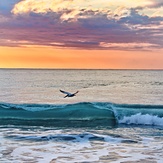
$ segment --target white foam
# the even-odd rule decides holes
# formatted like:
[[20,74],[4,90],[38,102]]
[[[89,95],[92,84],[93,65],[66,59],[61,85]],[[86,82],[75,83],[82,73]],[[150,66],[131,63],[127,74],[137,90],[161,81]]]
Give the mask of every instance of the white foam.
[[152,125],[159,126],[163,126],[163,118],[161,118],[157,116],[147,114],[143,115],[140,113],[130,116],[126,116],[122,118],[124,119],[119,120],[119,123],[129,124],[144,125]]
[[[79,162],[82,160],[82,162],[87,161],[98,161],[100,153],[101,153],[102,156],[106,152],[104,148],[102,152],[101,151],[93,152],[93,154],[91,154],[89,150],[91,147],[91,146],[86,144],[85,142],[83,145],[83,142],[76,142],[66,143],[68,144],[61,142],[50,142],[47,144],[37,146],[33,146],[27,147],[29,146],[20,147],[16,148],[12,153],[11,156],[15,158],[17,158],[17,160],[31,160],[36,161],[36,159],[38,163],[42,163],[49,162],[54,159],[58,159],[57,158],[62,162],[69,162],[71,163],[72,161]],[[83,155],[82,153],[83,150]]]
[[[155,145],[150,142],[151,141],[147,142],[150,144],[143,146],[139,144],[126,145],[122,143],[115,144],[110,142],[106,142],[103,144],[94,144],[93,146],[89,145],[88,146],[89,142],[83,144],[83,142],[67,142],[69,143],[61,142],[55,142],[51,141],[45,144],[25,146],[20,146],[13,151],[11,155],[11,157],[15,158],[17,161],[18,159],[17,163],[21,163],[23,159],[24,160],[31,161],[40,163],[49,162],[54,159],[59,162],[65,162],[69,163],[76,162],[95,162],[99,161],[100,157],[104,156],[111,155],[110,152],[117,153],[120,157],[119,159],[118,156],[116,161],[112,161],[112,163],[116,163],[128,161],[138,161],[142,159],[148,159],[150,158],[158,162],[158,163],[161,162],[161,156],[157,155],[157,153],[156,153],[151,156],[151,154],[145,154],[144,152],[146,151],[150,153],[156,149],[156,143]],[[157,151],[162,149],[157,147]]]
[[123,140],[125,139],[113,137],[111,136],[98,134],[94,134],[94,136],[100,137],[104,139],[104,141],[115,144],[115,143],[119,143]]
[[[87,132],[79,130],[40,130],[42,129],[34,130],[20,130],[16,129],[11,131],[10,129],[7,131],[0,132],[1,144],[1,148],[0,153],[4,151],[11,151],[11,154],[7,156],[0,155],[0,161],[11,163],[15,160],[17,160],[17,163],[28,162],[36,162],[41,163],[50,162],[51,160],[55,160],[55,162],[67,163],[78,162],[102,162],[102,157],[109,161],[109,157],[113,157],[114,159],[111,163],[116,163],[128,161],[138,161],[141,159],[149,159],[150,157],[156,162],[161,163],[162,155],[162,143],[160,139],[155,139],[152,137],[139,137],[138,142],[136,143],[129,143],[123,140],[129,140],[130,138],[126,139],[124,134],[122,137],[115,137],[111,135],[107,134],[108,130],[105,135],[100,131],[91,131]],[[18,140],[12,139],[7,139],[2,136],[5,132],[5,135],[20,137],[29,138],[29,140],[27,139]],[[46,137],[50,139],[39,141],[34,141],[38,136],[39,140],[42,137]],[[67,140],[62,140],[63,137],[71,137],[75,139]],[[55,139],[56,136],[59,139]],[[151,157],[151,152],[153,154]]]

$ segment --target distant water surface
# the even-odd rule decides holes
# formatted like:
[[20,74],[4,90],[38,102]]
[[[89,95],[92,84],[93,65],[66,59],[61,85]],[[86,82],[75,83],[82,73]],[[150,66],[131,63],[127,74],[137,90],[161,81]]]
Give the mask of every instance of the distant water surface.
[[[60,103],[89,102],[103,102],[101,101],[118,103],[145,104],[163,104],[163,71],[151,71],[143,70],[139,71],[135,70],[20,70],[18,69],[14,70],[4,69],[0,69],[0,94],[1,102],[20,103],[51,103],[55,104]],[[64,95],[59,92],[59,89],[61,89],[72,92],[79,90],[79,94],[75,98],[63,99]]]

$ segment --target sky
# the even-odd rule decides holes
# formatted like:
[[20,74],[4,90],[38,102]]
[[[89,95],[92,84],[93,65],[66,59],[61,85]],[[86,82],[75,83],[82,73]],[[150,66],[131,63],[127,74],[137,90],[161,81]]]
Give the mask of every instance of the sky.
[[92,69],[163,69],[163,0],[90,0],[0,0],[0,68],[63,68]]

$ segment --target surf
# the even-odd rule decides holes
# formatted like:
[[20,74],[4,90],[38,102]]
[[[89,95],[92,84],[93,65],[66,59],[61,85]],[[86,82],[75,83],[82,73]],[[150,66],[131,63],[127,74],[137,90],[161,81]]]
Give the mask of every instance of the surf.
[[38,126],[42,126],[65,127],[112,127],[110,128],[117,127],[121,124],[130,125],[142,125],[159,126],[163,127],[163,105],[153,105],[131,104],[117,104],[106,102],[98,102],[94,103],[88,102],[81,102],[83,103],[65,104],[56,105],[54,104],[20,104],[0,103],[0,125],[15,125]]

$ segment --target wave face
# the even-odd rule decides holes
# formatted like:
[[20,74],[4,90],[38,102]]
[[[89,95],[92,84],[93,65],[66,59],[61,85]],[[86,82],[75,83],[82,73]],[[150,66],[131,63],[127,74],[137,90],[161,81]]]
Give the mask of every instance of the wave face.
[[17,125],[38,126],[42,126],[65,127],[97,127],[102,126],[111,127],[115,127],[119,124],[123,124],[128,125],[128,124],[141,125],[146,125],[159,126],[163,127],[163,105],[133,105],[123,104],[103,103],[99,102],[97,103],[93,103],[83,102],[85,103],[80,103],[64,105],[37,104],[16,104],[0,103],[0,125]]
[[0,104],[0,124],[3,125],[23,125],[38,126],[71,127],[86,127],[107,126],[115,126],[116,124],[116,119],[112,110],[108,110],[108,109],[103,110],[98,108],[94,105],[90,103],[76,103],[78,104],[60,105],[56,105],[34,104],[18,104],[20,105],[12,104]]

